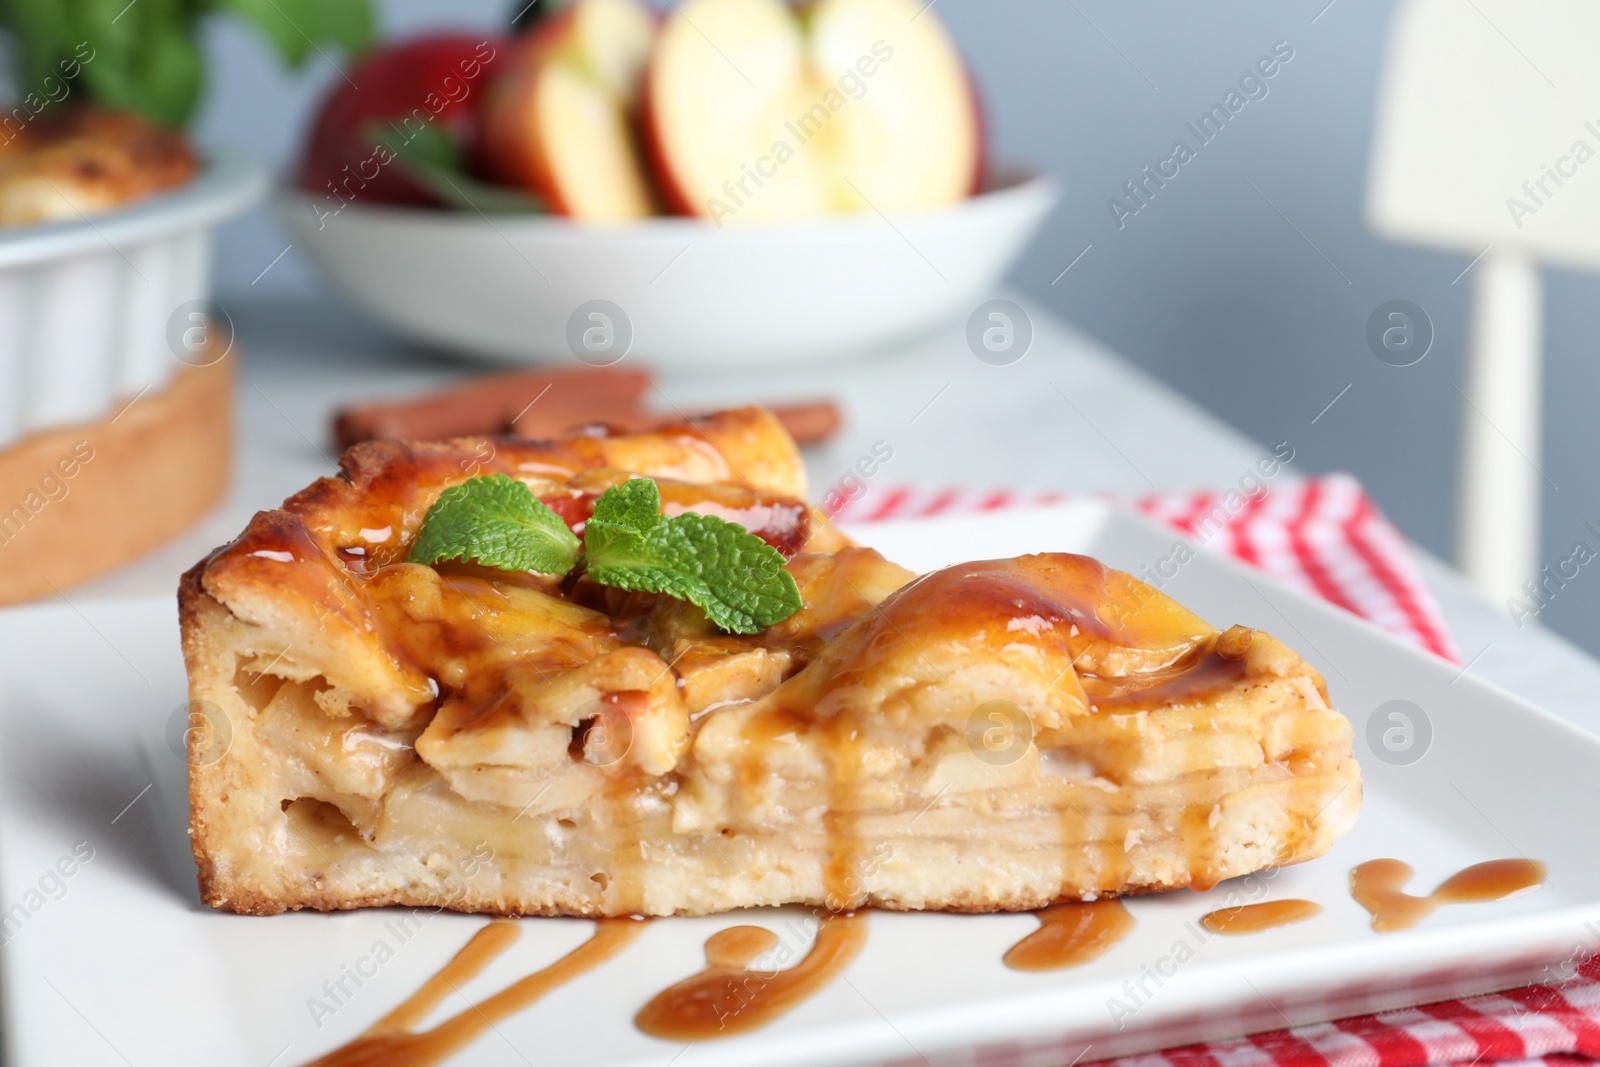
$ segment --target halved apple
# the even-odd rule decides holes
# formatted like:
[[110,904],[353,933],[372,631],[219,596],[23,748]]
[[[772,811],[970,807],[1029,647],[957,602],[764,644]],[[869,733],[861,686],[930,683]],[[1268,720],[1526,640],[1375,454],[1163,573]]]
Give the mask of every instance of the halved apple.
[[531,31],[519,44],[486,98],[483,120],[483,156],[492,178],[539,194],[558,213],[593,221],[620,221],[653,214],[655,204],[633,128],[640,81],[656,26],[653,14],[638,0],[577,0]]
[[857,210],[912,210],[942,205],[972,194],[982,167],[980,120],[971,84],[957,48],[934,13],[917,0],[819,0],[801,12],[778,0],[685,0],[660,30],[645,80],[644,122],[652,163],[671,208],[724,223]]
[[335,78],[308,133],[297,179],[299,187],[328,198],[328,211],[351,199],[391,204],[434,205],[439,199],[406,171],[375,150],[372,126],[395,131],[383,139],[392,152],[394,143],[412,140],[425,126],[444,133],[453,142],[472,142],[481,136],[479,104],[510,48],[507,40],[446,31],[397,41],[363,57],[346,81]]

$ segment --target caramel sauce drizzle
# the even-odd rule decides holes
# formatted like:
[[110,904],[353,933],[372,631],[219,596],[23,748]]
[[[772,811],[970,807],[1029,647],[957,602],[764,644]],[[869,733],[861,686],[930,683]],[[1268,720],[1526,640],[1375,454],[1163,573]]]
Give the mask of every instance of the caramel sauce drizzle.
[[1371,929],[1378,932],[1392,932],[1412,927],[1444,904],[1487,902],[1501,900],[1535,888],[1543,883],[1547,867],[1541,862],[1523,859],[1503,859],[1474,864],[1452,875],[1427,896],[1414,896],[1403,891],[1415,872],[1407,863],[1393,859],[1377,859],[1355,866],[1350,875],[1351,896],[1372,915]]
[[[702,1041],[747,1032],[766,1025],[808,999],[842,973],[862,951],[868,934],[865,913],[832,913],[821,919],[811,951],[791,969],[764,971],[750,965],[779,944],[777,935],[763,927],[735,926],[716,932],[705,943],[706,968],[658,993],[634,1018],[645,1034],[673,1041]],[[427,1031],[413,1029],[459,986],[477,976],[521,937],[521,926],[507,921],[491,921],[412,995],[351,1042],[311,1062],[307,1067],[432,1067],[476,1040],[494,1025],[532,1005],[545,994],[615,957],[639,936],[646,922],[630,919],[599,919],[590,939],[549,966],[527,976]],[[1372,928],[1380,933],[1410,928],[1444,904],[1497,901],[1535,888],[1544,882],[1546,865],[1526,859],[1491,860],[1462,869],[1424,898],[1403,892],[1415,871],[1402,861],[1378,858],[1351,871],[1351,896],[1372,915]],[[1041,926],[1007,950],[1002,961],[1014,970],[1034,972],[1069,968],[1096,959],[1130,934],[1136,922],[1119,898],[1057,905],[1035,913]],[[1200,920],[1208,931],[1225,935],[1251,934],[1312,918],[1323,910],[1311,900],[1287,899],[1213,910]]]
[[471,1043],[496,1024],[528,1007],[547,993],[613,958],[637,938],[647,923],[630,919],[599,920],[590,939],[546,968],[536,971],[431,1029],[417,1032],[412,1029],[463,983],[477,976],[521,937],[519,924],[497,920],[480,929],[456,956],[405,1001],[353,1041],[311,1062],[307,1067],[432,1067]]
[[865,913],[827,915],[820,923],[813,946],[805,958],[790,969],[766,971],[751,968],[749,964],[778,945],[777,935],[761,927],[737,926],[720,931],[707,940],[705,947],[707,968],[659,992],[635,1017],[636,1026],[646,1034],[671,1041],[702,1041],[746,1032],[763,1026],[808,999],[844,971],[860,952],[868,937]]
[[828,807],[823,816],[828,850],[824,873],[825,904],[830,909],[841,913],[863,906],[868,896],[868,887],[859,876],[862,845],[857,828],[856,799],[863,761],[859,751],[861,744],[858,731],[850,727],[849,717],[837,717],[827,723],[827,759],[829,767]]
[[1214,910],[1201,918],[1201,925],[1213,933],[1233,936],[1253,934],[1313,918],[1322,912],[1322,905],[1302,899],[1283,899]]
[[1106,899],[1088,903],[1072,903],[1057,905],[1036,913],[1041,927],[1012,946],[1002,958],[1006,966],[1022,971],[1048,971],[1080,965],[1100,956],[1127,936],[1133,929],[1135,921],[1120,899]]
[[[909,634],[926,634],[931,642],[962,642],[970,655],[990,650],[973,633],[989,634],[1002,647],[1018,631],[1032,634],[1040,651],[1075,666],[1056,679],[1096,710],[1130,714],[1223,691],[1245,676],[1249,633],[1234,642],[1155,590],[1084,556],[1057,555],[967,563],[917,578],[866,614],[841,645],[827,650],[836,658],[831,676],[789,685],[745,724],[738,773],[740,785],[754,792],[769,776],[766,762],[775,743],[789,734],[814,736],[826,759],[828,803],[822,819],[826,854],[821,877],[826,904],[831,910],[849,910],[870,904],[872,889],[859,828],[868,746],[876,709],[859,707],[852,692],[877,661],[918,648]],[[1126,882],[1135,865],[1124,849],[1129,819],[1099,809],[1088,814],[1063,792],[1059,813],[1064,881],[1079,869],[1085,847],[1098,854],[1094,862],[1111,884]],[[1209,888],[1217,874],[1203,863],[1215,846],[1211,806],[1192,806],[1181,814],[1196,888]]]

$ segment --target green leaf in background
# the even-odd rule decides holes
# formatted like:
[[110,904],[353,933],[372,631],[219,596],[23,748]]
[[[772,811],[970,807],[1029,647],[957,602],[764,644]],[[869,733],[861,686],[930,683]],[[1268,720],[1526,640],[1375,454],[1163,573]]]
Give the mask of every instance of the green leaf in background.
[[[349,53],[364,49],[374,37],[370,0],[13,0],[0,0],[0,26],[10,31],[16,42],[17,96],[59,102],[75,94],[78,102],[91,102],[106,108],[131,110],[163,125],[180,126],[192,116],[205,85],[205,63],[199,39],[202,18],[214,11],[235,14],[254,26],[292,67],[302,65],[311,53],[331,48]],[[74,80],[78,83],[64,95],[61,86]]]
[[[213,0],[218,9],[231,11],[252,25],[266,41],[270,43],[284,62],[291,67],[300,67],[311,53],[312,42],[286,10],[271,0]],[[282,0],[289,8],[297,10],[302,6],[293,0]]]
[[195,107],[204,79],[193,41],[192,13],[181,0],[139,0],[131,5],[115,0],[58,0],[71,18],[74,43],[87,46],[89,58],[81,64],[78,92],[106,106],[135,111],[164,126],[180,124]]
[[373,123],[367,129],[376,141],[380,139],[405,159],[453,172],[464,171],[465,162],[462,149],[448,131],[437,124],[419,126],[408,135],[404,134],[406,127],[397,130],[394,126],[384,123]]
[[[204,60],[195,35],[174,19],[153,19],[134,43],[134,57],[128,106],[160,124],[175,127],[182,125],[198,105],[205,82]],[[170,0],[163,6],[178,7],[176,0]],[[84,68],[86,74],[95,69],[92,63]],[[143,5],[150,0],[138,0]]]
[[373,35],[372,11],[365,0],[209,0],[210,6],[236,14],[254,26],[274,46],[284,61],[292,67],[299,67],[322,45],[331,45],[348,52],[359,52],[369,45]]
[[542,200],[520,189],[486,183],[470,174],[461,148],[446,129],[436,124],[414,127],[398,127],[382,122],[371,122],[362,131],[371,144],[388,147],[395,154],[395,164],[410,178],[451,208],[491,214],[543,213],[548,210]]
[[498,473],[471,479],[446,489],[430,508],[407,557],[410,562],[429,564],[459,558],[502,570],[564,574],[576,564],[580,542],[558,515],[537,498],[525,483]]
[[73,54],[73,47],[78,40],[66,4],[42,2],[38,0],[0,0],[0,24],[10,31],[15,39],[15,57],[18,97],[26,98],[30,92],[39,93],[42,99],[50,99],[43,91],[47,77],[61,78],[62,74],[57,68],[58,60]]

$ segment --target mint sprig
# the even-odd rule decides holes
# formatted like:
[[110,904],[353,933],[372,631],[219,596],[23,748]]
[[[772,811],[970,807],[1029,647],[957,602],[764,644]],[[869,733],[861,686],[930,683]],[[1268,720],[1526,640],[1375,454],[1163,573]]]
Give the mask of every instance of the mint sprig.
[[781,553],[737,523],[691,512],[669,517],[662,514],[659,488],[651,478],[636,478],[608,489],[597,501],[578,554],[578,542],[557,514],[536,498],[525,483],[498,474],[476,478],[447,490],[429,511],[408,559],[426,564],[459,557],[500,569],[565,574],[580,566],[590,579],[608,587],[667,595],[699,606],[723,630],[752,635],[793,615],[802,607],[801,595]]
[[462,559],[500,570],[564,573],[576,565],[581,543],[557,514],[535,496],[526,484],[499,472],[469,480],[445,490],[427,513],[422,527],[406,558],[412,562],[431,564],[444,560]]
[[783,569],[785,561],[781,553],[737,523],[691,512],[670,517],[660,514],[659,489],[651,479],[635,479],[608,490],[599,500],[584,533],[588,577],[600,584],[623,589],[664,594],[697,605],[721,629],[752,635],[797,613],[803,603],[793,576]]

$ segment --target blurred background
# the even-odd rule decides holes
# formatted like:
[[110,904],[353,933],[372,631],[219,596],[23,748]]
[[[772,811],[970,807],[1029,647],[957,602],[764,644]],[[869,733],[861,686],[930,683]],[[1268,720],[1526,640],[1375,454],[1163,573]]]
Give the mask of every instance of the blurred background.
[[[1009,281],[1027,306],[1052,310],[1260,442],[1290,441],[1303,469],[1353,471],[1409,537],[1444,557],[1452,554],[1469,256],[1444,255],[1380,241],[1365,223],[1363,210],[1378,80],[1392,5],[1382,0],[1226,0],[1200,5],[1134,0],[934,0],[976,73],[998,161],[1037,163],[1059,179],[1063,199]],[[1545,441],[1539,465],[1546,476],[1541,563],[1569,556],[1586,520],[1600,519],[1600,468],[1589,460],[1600,438],[1588,408],[1600,375],[1593,353],[1600,324],[1600,288],[1593,277],[1545,272]],[[218,20],[206,29],[215,75],[195,129],[202,142],[238,144],[285,172],[322,91],[338,74],[329,60],[314,58],[309,74],[290,73],[238,22]],[[331,301],[298,252],[271,213],[261,207],[222,231],[216,297],[238,313],[245,347],[252,322],[273,317],[273,306]],[[1136,215],[1118,220],[1107,205],[1198,118],[1280,41],[1294,56],[1240,115]],[[512,9],[503,0],[380,0],[380,33],[393,36],[444,25],[503,27]],[[1414,301],[1431,317],[1436,336],[1426,359],[1397,368],[1377,360],[1364,339],[1368,317],[1394,298]],[[1600,651],[1600,597],[1581,591],[1555,598],[1540,619],[1592,651]],[[330,309],[328,321],[355,331],[348,317]]]

